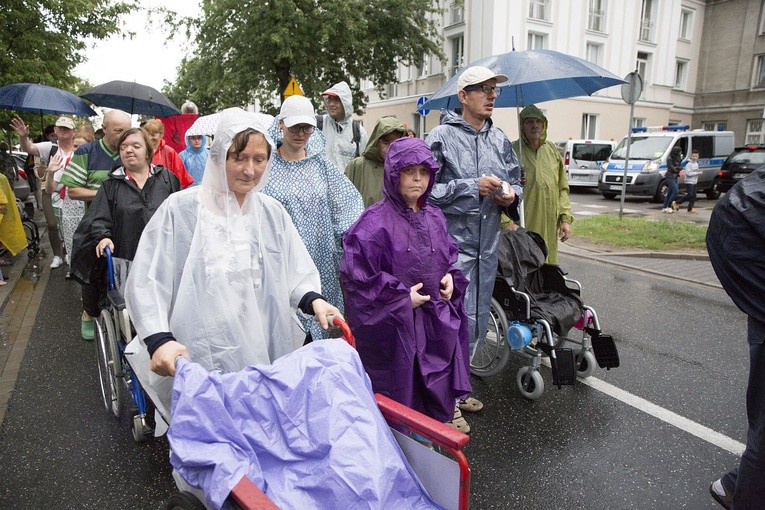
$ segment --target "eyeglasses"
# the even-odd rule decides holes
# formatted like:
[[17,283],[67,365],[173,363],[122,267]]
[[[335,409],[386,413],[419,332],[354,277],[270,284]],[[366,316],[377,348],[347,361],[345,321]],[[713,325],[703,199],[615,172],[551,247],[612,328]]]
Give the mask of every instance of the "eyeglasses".
[[496,86],[492,86],[487,84],[483,84],[479,85],[473,85],[465,87],[464,90],[469,91],[480,91],[487,96],[494,92],[496,96],[500,96],[502,89]]
[[312,134],[316,128],[314,126],[307,124],[298,124],[300,125],[295,125],[287,128],[291,133],[296,134],[302,131],[305,134]]
[[329,95],[324,95],[323,98],[325,103],[341,103],[341,99],[337,96]]

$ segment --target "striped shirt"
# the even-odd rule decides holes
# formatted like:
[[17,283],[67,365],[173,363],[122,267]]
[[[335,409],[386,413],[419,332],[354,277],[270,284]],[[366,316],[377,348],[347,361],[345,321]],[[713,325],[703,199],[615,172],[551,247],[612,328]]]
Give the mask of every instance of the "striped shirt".
[[86,188],[92,190],[99,189],[103,181],[115,167],[120,166],[119,154],[111,150],[102,139],[82,145],[78,148],[65,169],[60,182],[67,187],[78,188]]

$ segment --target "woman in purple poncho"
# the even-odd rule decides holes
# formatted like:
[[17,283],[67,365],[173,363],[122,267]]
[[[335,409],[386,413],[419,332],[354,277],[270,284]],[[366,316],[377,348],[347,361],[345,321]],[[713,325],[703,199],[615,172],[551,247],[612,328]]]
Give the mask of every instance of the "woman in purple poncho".
[[403,138],[392,142],[386,157],[383,190],[384,199],[367,209],[346,234],[343,241],[344,253],[340,269],[346,300],[346,314],[357,341],[357,348],[374,390],[442,422],[449,422],[454,417],[456,400],[470,393],[467,317],[464,312],[463,299],[468,282],[460,271],[454,268],[458,255],[458,247],[448,234],[445,219],[439,208],[429,204],[428,200],[438,166],[426,144],[420,139]]

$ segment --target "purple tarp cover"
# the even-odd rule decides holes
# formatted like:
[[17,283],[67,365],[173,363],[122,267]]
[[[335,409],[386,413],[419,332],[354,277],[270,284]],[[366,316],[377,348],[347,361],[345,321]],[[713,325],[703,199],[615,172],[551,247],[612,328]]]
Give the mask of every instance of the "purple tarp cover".
[[422,509],[439,508],[424,492],[377,407],[369,382],[356,351],[340,338],[314,342],[277,360],[274,364],[250,366],[237,373],[208,372],[200,366],[183,358],[179,360],[173,388],[171,424],[168,434],[172,465],[190,485],[202,489],[211,507],[222,508],[233,486],[246,474],[280,509],[333,508],[401,508]]

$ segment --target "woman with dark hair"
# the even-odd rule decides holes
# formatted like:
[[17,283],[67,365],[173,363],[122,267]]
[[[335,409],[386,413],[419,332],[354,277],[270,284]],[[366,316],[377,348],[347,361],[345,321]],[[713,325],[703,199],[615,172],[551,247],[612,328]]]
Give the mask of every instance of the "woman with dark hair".
[[[103,259],[105,248],[109,247],[115,257],[130,260],[134,257],[143,229],[162,202],[172,193],[180,190],[180,181],[164,167],[151,165],[153,151],[148,133],[140,128],[134,128],[123,132],[119,139],[118,148],[122,166],[112,171],[102,184],[74,234],[73,241],[72,274],[78,281],[97,285],[105,291],[105,264]],[[90,317],[100,316],[101,307],[100,300],[85,299],[84,294],[83,306]]]

